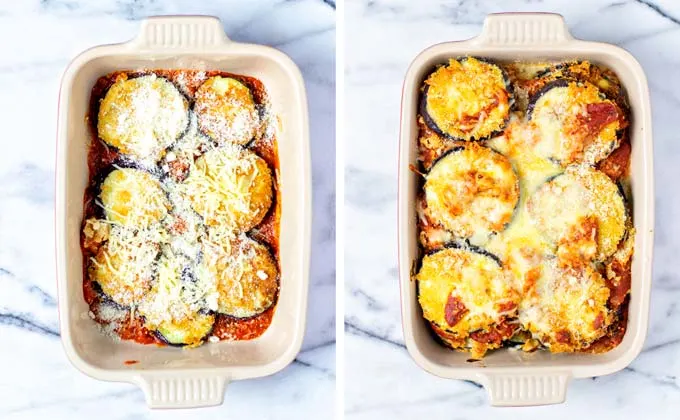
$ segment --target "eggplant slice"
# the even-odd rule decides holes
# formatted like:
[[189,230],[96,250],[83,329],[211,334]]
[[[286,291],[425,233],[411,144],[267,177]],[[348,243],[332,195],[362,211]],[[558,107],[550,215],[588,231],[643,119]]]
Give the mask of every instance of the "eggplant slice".
[[155,283],[138,308],[139,313],[144,317],[147,328],[158,333],[163,340],[173,345],[183,345],[193,347],[200,345],[210,333],[216,317],[209,310],[209,302],[215,300],[215,294],[214,285],[208,281],[204,281],[191,271],[191,260],[183,255],[173,253],[170,249],[165,249],[163,254],[159,260],[156,274]]
[[609,156],[620,144],[621,131],[625,126],[624,114],[616,103],[606,98],[597,87],[589,83],[562,79],[548,83],[529,100],[528,116],[536,132],[536,142],[533,148],[537,155],[559,162],[563,166],[581,162],[593,165]]
[[560,79],[567,79],[582,82],[588,82],[598,87],[608,99],[615,101],[621,109],[627,110],[629,108],[624,90],[620,82],[614,73],[610,70],[601,68],[587,61],[573,61],[556,64],[549,67],[543,71],[538,73],[535,77],[546,83]]
[[261,223],[273,202],[273,181],[272,172],[266,162],[253,152],[243,149],[238,146],[229,145],[208,152],[198,158],[192,166],[189,175],[182,185],[183,194],[189,199],[192,207],[203,219],[206,225],[228,232],[246,232]]
[[519,185],[518,178],[509,160],[499,153],[475,143],[470,143],[463,147],[456,148],[438,160],[427,175],[424,186],[427,214],[429,219],[462,238],[468,238],[474,235],[486,235],[502,231],[511,220],[519,199]]
[[99,198],[107,219],[115,224],[143,229],[161,221],[168,213],[170,206],[168,199],[159,181],[146,171],[132,168],[115,169],[108,174],[100,186]]
[[220,144],[230,143],[234,144],[245,145],[255,138],[259,130],[260,122],[258,108],[252,93],[248,87],[234,78],[217,76],[207,79],[196,91],[194,109],[198,118],[198,126],[201,131],[215,140]]
[[614,315],[607,307],[610,292],[602,275],[590,266],[576,267],[562,267],[555,258],[544,261],[541,267],[541,273],[533,286],[520,302],[519,317],[521,325],[552,352],[571,352],[583,349],[599,338],[605,335],[608,327],[614,319]]
[[217,312],[237,318],[246,318],[259,315],[274,304],[279,288],[279,274],[276,262],[266,246],[261,244],[245,235],[240,235],[236,237],[210,232],[208,239],[203,242],[204,265],[215,281],[218,295],[217,302]]
[[154,264],[160,251],[160,232],[143,230],[137,230],[115,225],[110,228],[107,241],[100,247],[96,255],[90,261],[88,268],[89,279],[100,286],[104,294],[114,302],[125,307],[134,306],[142,300],[148,292],[154,275]]
[[502,131],[509,117],[513,102],[512,92],[508,77],[500,67],[488,61],[471,57],[465,57],[460,59],[451,59],[447,65],[440,66],[426,79],[421,104],[421,112],[427,124],[440,135],[456,140],[470,141],[487,139],[496,135]]
[[519,302],[519,296],[512,286],[512,281],[495,257],[472,248],[450,247],[425,256],[415,278],[418,286],[418,299],[422,309],[424,318],[433,325],[435,332],[441,331],[440,335],[450,346],[461,347],[464,343],[471,342],[473,357],[481,357],[486,350],[500,347],[501,343],[513,335],[516,328],[508,324],[508,320],[516,316]]
[[122,153],[140,160],[151,160],[155,162],[160,158],[164,150],[174,142],[186,129],[189,121],[188,114],[189,105],[187,100],[171,82],[154,74],[131,78],[122,73],[110,88],[100,104],[97,123],[98,135],[103,141],[117,149]]
[[180,320],[165,321],[157,326],[156,331],[158,335],[162,340],[171,345],[178,346],[196,347],[202,344],[212,332],[215,321],[215,315],[208,313],[195,312],[188,314]]
[[557,249],[557,256],[570,264],[577,264],[594,260],[604,261],[615,252],[626,231],[627,213],[624,198],[616,184],[603,173],[590,167],[573,166],[568,168],[564,174],[555,177],[541,186],[528,200],[527,209],[529,216],[536,227]]

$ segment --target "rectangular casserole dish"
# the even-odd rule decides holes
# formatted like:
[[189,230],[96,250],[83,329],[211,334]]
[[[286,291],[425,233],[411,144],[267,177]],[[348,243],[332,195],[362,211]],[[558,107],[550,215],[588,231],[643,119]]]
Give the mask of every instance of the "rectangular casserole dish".
[[[403,88],[401,116],[398,213],[399,261],[403,329],[407,349],[418,365],[430,373],[446,378],[470,380],[480,383],[487,389],[492,405],[511,406],[563,403],[569,379],[609,374],[625,368],[639,353],[643,347],[648,325],[654,221],[654,202],[651,115],[649,93],[645,75],[639,63],[626,51],[613,45],[577,40],[570,35],[562,16],[555,14],[507,13],[488,15],[479,36],[470,40],[437,44],[423,51],[413,62],[407,72]],[[506,349],[494,351],[477,363],[467,363],[469,355],[448,349],[436,342],[424,320],[417,300],[416,283],[411,280],[412,268],[419,257],[416,220],[417,175],[409,169],[409,165],[417,165],[417,112],[421,83],[434,66],[450,58],[465,55],[485,57],[501,61],[521,60],[525,61],[583,59],[608,67],[616,73],[627,91],[631,109],[631,124],[630,131],[632,147],[630,174],[633,197],[633,218],[636,231],[628,325],[624,339],[619,346],[604,354],[552,354],[546,351],[527,353]]]
[[[307,104],[302,76],[296,65],[283,53],[265,46],[236,43],[227,38],[218,19],[213,17],[185,16],[181,17],[153,17],[142,22],[140,34],[127,43],[97,47],[86,51],[73,60],[64,73],[59,98],[56,176],[56,234],[57,272],[61,335],[67,356],[78,369],[97,379],[135,383],[142,387],[149,407],[194,407],[221,404],[228,381],[270,375],[282,369],[294,360],[302,345],[307,304],[311,217],[311,179]],[[88,308],[82,293],[83,276],[80,232],[83,213],[83,194],[88,182],[87,152],[90,135],[86,121],[92,86],[99,77],[116,70],[141,68],[219,70],[256,77],[263,82],[270,96],[272,112],[278,116],[278,144],[280,164],[281,212],[280,237],[280,263],[281,277],[279,298],[271,325],[261,337],[251,341],[209,343],[199,348],[187,350],[170,347],[145,346],[131,342],[111,340],[98,330],[95,322],[88,317]],[[124,363],[129,360],[138,362],[129,366]]]

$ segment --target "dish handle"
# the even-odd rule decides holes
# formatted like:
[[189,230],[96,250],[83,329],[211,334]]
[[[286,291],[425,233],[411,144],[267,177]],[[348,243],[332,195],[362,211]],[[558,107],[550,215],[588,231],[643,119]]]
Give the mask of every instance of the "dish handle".
[[516,46],[521,47],[547,45],[554,45],[573,40],[562,15],[551,13],[498,13],[488,15],[485,20],[481,34],[473,39],[475,43],[482,45],[505,46]]
[[142,21],[139,34],[127,45],[140,50],[177,50],[216,47],[223,46],[231,41],[225,33],[219,18],[212,16],[153,16]]
[[143,373],[134,379],[144,393],[148,408],[188,408],[214,406],[222,404],[228,379],[223,376],[219,376],[207,374],[194,374],[181,377],[167,373]]
[[480,375],[480,382],[488,392],[491,405],[496,406],[529,406],[555,404],[563,403],[565,400],[567,387],[572,375],[567,372],[547,372],[534,374],[528,373],[486,374]]

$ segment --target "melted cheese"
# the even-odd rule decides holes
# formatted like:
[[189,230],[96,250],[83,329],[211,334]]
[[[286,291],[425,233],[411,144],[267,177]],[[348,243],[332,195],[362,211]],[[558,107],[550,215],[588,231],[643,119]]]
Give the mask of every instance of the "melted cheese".
[[431,74],[425,82],[427,87],[426,98],[426,109],[430,118],[443,133],[455,138],[465,140],[485,138],[502,129],[509,114],[511,98],[506,89],[505,78],[499,67],[470,57],[460,61],[451,59],[447,65],[441,67]]
[[[466,337],[473,331],[485,329],[501,321],[509,313],[502,309],[504,304],[517,305],[519,296],[512,287],[509,277],[493,258],[468,250],[453,248],[447,248],[423,258],[422,265],[416,277],[418,282],[419,300],[425,319],[460,337]],[[446,317],[446,306],[450,297],[457,298],[468,311],[462,319],[453,326],[448,323]]]
[[554,87],[544,93],[536,100],[531,117],[531,121],[539,133],[533,150],[541,156],[558,160],[564,164],[581,163],[594,164],[605,158],[617,147],[619,142],[617,132],[620,128],[620,123],[618,119],[599,129],[597,133],[591,134],[587,128],[588,120],[591,118],[586,110],[589,105],[602,104],[610,104],[614,106],[613,102],[602,98],[599,90],[589,83],[579,84],[572,82],[565,86]]
[[520,304],[519,319],[523,326],[554,352],[579,350],[586,347],[595,340],[603,336],[614,318],[606,306],[610,293],[602,276],[592,268],[559,268],[556,259],[545,260],[541,267],[542,272],[537,282],[527,293]]
[[454,151],[440,159],[427,175],[424,188],[427,205],[427,212],[430,219],[460,237],[467,238],[477,234],[482,237],[503,230],[510,221],[519,196],[518,180],[509,161],[502,155],[482,146],[473,143],[468,145],[462,150]]

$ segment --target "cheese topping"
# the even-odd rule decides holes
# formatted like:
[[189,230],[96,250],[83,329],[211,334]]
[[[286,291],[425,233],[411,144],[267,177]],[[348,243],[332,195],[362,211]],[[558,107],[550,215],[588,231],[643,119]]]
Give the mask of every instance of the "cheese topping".
[[535,139],[539,140],[534,144],[534,150],[541,156],[558,160],[564,165],[583,162],[592,165],[607,157],[619,145],[618,131],[621,127],[620,118],[620,111],[614,102],[603,98],[597,87],[588,83],[569,82],[565,87],[558,82],[558,86],[548,85],[548,92],[540,92],[534,103],[530,118],[539,134]]
[[198,115],[198,124],[200,129],[220,143],[247,144],[257,135],[260,121],[257,108],[250,89],[242,83],[235,79],[216,76],[210,78],[201,85],[196,94],[195,110]]
[[103,292],[115,302],[124,306],[134,306],[141,300],[150,287],[154,274],[154,262],[159,252],[160,243],[164,241],[166,233],[161,229],[143,230],[139,231],[122,226],[114,225],[111,229],[108,239],[91,260],[89,271],[91,280],[99,284]]
[[207,225],[230,231],[239,232],[247,231],[261,222],[272,203],[273,191],[272,173],[265,161],[254,153],[244,150],[237,146],[226,146],[208,152],[197,159],[182,187],[183,192],[191,202],[193,208],[204,220]]
[[152,74],[130,79],[122,74],[111,87],[100,104],[98,119],[98,136],[108,144],[115,147],[123,153],[141,160],[154,162],[158,160],[165,149],[182,134],[188,124],[188,102],[170,81]]
[[[423,258],[422,265],[416,277],[419,289],[419,301],[426,319],[444,329],[465,338],[473,331],[485,329],[501,321],[502,317],[515,314],[519,296],[513,288],[511,280],[507,274],[493,258],[470,250],[451,248],[447,248]],[[452,300],[453,298],[459,316],[452,315]]]
[[106,178],[101,186],[100,201],[108,220],[117,224],[144,229],[164,218],[168,212],[169,204],[159,182],[150,174],[141,170],[129,168],[114,169]]
[[463,140],[483,139],[502,129],[509,114],[511,98],[507,90],[505,77],[501,69],[495,65],[469,57],[462,60],[451,59],[448,64],[439,68],[429,76],[425,83],[425,106],[427,114],[436,129],[448,136]]
[[[103,155],[104,162],[122,162],[135,168],[117,166],[102,180],[97,197],[86,196],[87,217],[82,226],[82,247],[87,259],[88,279],[101,287],[86,282],[86,293],[93,317],[107,333],[147,344],[162,340],[172,345],[197,346],[209,339],[215,325],[215,339],[242,340],[259,336],[271,321],[272,311],[260,319],[255,317],[273,306],[277,299],[279,279],[277,261],[266,246],[246,236],[245,232],[261,224],[274,201],[275,177],[267,162],[253,151],[235,143],[258,138],[253,148],[267,158],[276,160],[274,117],[265,112],[261,134],[259,109],[249,89],[234,79],[215,76],[206,81],[206,73],[196,72],[181,78],[168,73],[188,95],[196,94],[194,109],[190,111],[188,102],[167,79],[153,75],[131,79],[119,74],[101,104],[98,124],[99,134],[105,142],[115,146],[121,154]],[[277,230],[278,216],[276,212],[272,218],[264,228]],[[115,316],[106,316],[108,306],[117,308]],[[103,208],[104,218],[94,217],[100,213],[96,206]],[[102,166],[96,160],[92,166],[99,172]],[[247,324],[235,319],[253,317]],[[266,242],[273,241],[268,234],[262,236]],[[92,172],[91,179],[98,180],[100,175]],[[260,91],[260,100],[267,95]],[[271,246],[278,246],[275,238]]]
[[566,255],[580,254],[588,261],[592,259],[603,261],[614,253],[625,233],[626,225],[626,210],[624,201],[616,185],[603,173],[590,167],[582,166],[571,166],[566,172],[543,185],[529,200],[527,207],[533,223],[545,235],[549,241],[557,246],[558,255],[561,248],[567,247]]
[[427,175],[424,188],[429,218],[459,236],[465,238],[477,235],[483,237],[495,232],[502,231],[510,221],[519,197],[518,179],[508,159],[488,148],[471,143],[461,150],[456,149],[439,160]]
[[[448,346],[469,351],[473,358],[481,357],[487,350],[499,347],[514,334],[513,341],[523,342],[523,350],[532,351],[542,344],[553,352],[590,350],[620,322],[618,311],[630,290],[630,273],[634,230],[630,226],[625,199],[614,181],[590,165],[603,159],[618,147],[620,130],[625,129],[627,117],[618,106],[626,101],[605,99],[595,86],[581,80],[543,80],[547,63],[513,63],[504,66],[511,78],[518,107],[510,116],[501,134],[473,146],[479,150],[492,150],[505,161],[503,170],[471,153],[469,157],[463,154],[469,143],[449,139],[432,129],[421,107],[418,173],[426,178],[417,201],[419,240],[426,253],[417,276],[419,299],[425,319],[430,322],[435,333]],[[477,207],[473,202],[488,191],[500,192],[513,176],[518,187],[511,213],[502,229],[489,229],[489,220],[508,210],[509,201],[497,200],[497,206]],[[495,268],[496,277],[480,269],[477,261],[488,257],[460,257],[459,253],[479,255],[469,251],[468,246],[497,256],[501,265],[487,264]],[[513,308],[506,312],[497,312],[502,296],[514,295],[503,308]],[[498,291],[490,277],[502,280],[504,295]],[[470,167],[483,174],[481,178],[465,176]],[[466,106],[475,106],[475,98],[468,98]],[[450,102],[456,102],[458,93],[450,93]],[[618,159],[618,166],[629,165],[626,159]],[[618,82],[603,87],[609,93]],[[616,339],[612,339],[603,346],[616,346]],[[532,96],[541,86],[546,87],[539,95]],[[464,248],[453,250],[444,247],[452,245]],[[485,185],[484,174],[492,181]],[[432,87],[428,78],[424,89]],[[463,85],[460,90],[473,89]]]
[[554,352],[571,351],[584,348],[597,339],[604,335],[613,318],[607,306],[610,293],[602,276],[591,267],[577,268],[559,268],[556,259],[546,260],[541,267],[542,271],[535,285],[529,290],[520,303],[519,318],[522,325],[530,331]]
[[217,293],[217,310],[222,313],[239,318],[249,317],[261,313],[273,304],[278,290],[278,270],[275,262],[267,248],[244,235],[233,237],[211,233],[203,243],[203,266],[208,275],[212,276],[216,285]]

